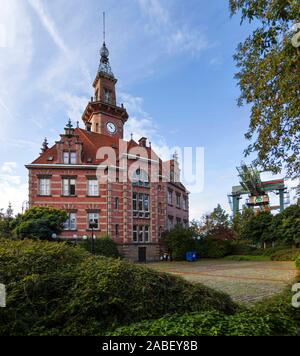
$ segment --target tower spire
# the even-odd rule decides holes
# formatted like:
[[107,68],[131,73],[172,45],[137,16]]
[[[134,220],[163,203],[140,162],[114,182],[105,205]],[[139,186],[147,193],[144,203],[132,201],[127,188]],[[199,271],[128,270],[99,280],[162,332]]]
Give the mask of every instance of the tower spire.
[[103,12],[103,43],[102,47],[100,51],[100,61],[99,70],[98,70],[100,74],[103,74],[110,77],[114,79],[114,75],[111,68],[109,61],[109,51],[106,46],[106,28],[105,21],[106,19],[105,12]]
[[106,31],[105,16],[105,12],[103,12],[103,44],[105,44],[106,38]]

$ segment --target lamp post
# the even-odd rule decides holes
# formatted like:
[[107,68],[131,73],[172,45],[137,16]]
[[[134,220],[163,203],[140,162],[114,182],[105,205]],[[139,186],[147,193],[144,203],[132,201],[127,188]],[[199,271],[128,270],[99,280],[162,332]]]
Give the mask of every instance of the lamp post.
[[94,233],[94,229],[97,228],[98,225],[97,224],[94,220],[90,220],[89,225],[90,229],[92,230],[92,234],[91,249],[91,253],[94,254],[95,254],[95,246]]

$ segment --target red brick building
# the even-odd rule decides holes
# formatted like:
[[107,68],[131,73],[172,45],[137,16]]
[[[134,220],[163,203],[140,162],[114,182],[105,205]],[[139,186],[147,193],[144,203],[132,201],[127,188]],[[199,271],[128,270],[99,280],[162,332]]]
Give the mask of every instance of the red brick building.
[[65,210],[70,214],[61,238],[81,238],[91,236],[90,221],[95,222],[95,236],[108,235],[117,243],[122,254],[132,260],[157,260],[161,252],[160,239],[162,232],[178,224],[188,224],[189,214],[188,192],[178,179],[179,171],[176,156],[172,161],[164,162],[155,154],[146,138],[141,138],[138,143],[132,139],[128,142],[123,140],[124,126],[129,117],[124,106],[116,106],[116,86],[117,80],[112,72],[108,59],[109,53],[104,42],[102,49],[99,68],[93,85],[94,93],[82,116],[86,129],[74,128],[70,120],[59,140],[50,149],[45,139],[40,156],[32,163],[26,166],[29,171],[29,206],[50,206]]

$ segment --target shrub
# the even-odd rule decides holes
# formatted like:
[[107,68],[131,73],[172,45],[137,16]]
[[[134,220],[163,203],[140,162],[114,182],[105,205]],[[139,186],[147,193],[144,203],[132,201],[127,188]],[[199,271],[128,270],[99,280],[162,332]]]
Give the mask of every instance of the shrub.
[[[95,239],[95,254],[101,256],[117,258],[121,257],[121,256],[118,250],[117,245],[111,238],[107,237],[103,237]],[[92,243],[91,239],[89,239],[79,244],[88,251],[91,251],[92,245],[91,247]]]
[[85,258],[89,254],[78,247],[70,246],[65,243],[39,241],[25,240],[12,241],[10,240],[2,240],[0,244],[0,282],[4,284],[21,281],[25,276],[46,274],[75,266]]
[[229,256],[225,257],[226,260],[237,261],[270,261],[270,257],[266,256],[252,255],[231,255],[233,256]]
[[162,273],[118,259],[92,256],[79,247],[69,246],[63,243],[23,240],[25,241],[5,241],[0,247],[0,267],[1,283],[7,284],[7,308],[0,308],[0,335],[101,335],[110,329],[127,324],[140,321],[145,318],[154,319],[170,313],[181,313],[210,310],[216,310],[226,314],[234,313],[237,307],[227,295],[215,291],[200,284],[191,284],[178,277]]
[[[228,316],[214,311],[208,312],[186,314],[181,316],[177,315],[170,316],[166,316],[157,320],[145,321],[116,329],[108,334],[110,336],[269,336],[277,333],[273,326],[282,324],[284,321],[281,316],[275,316],[271,317],[250,311],[246,311]],[[296,335],[295,323],[289,324],[284,323],[284,335]]]
[[294,249],[289,249],[279,250],[271,254],[271,260],[276,261],[295,261],[299,255],[300,253],[300,249],[298,249],[292,248]]
[[225,256],[230,255],[232,250],[232,246],[230,241],[225,241],[208,237],[197,242],[197,253],[198,251],[200,257],[203,258],[221,258]]
[[39,239],[44,240],[50,240],[53,234],[58,234],[62,231],[63,227],[63,223],[67,220],[67,213],[64,211],[48,207],[33,207],[25,212],[24,214],[20,215],[15,219],[14,224],[14,234],[18,237],[22,239],[27,238]]
[[187,229],[180,225],[176,225],[175,228],[170,231],[165,233],[162,240],[167,247],[171,252],[173,260],[181,260],[185,259],[186,252],[190,251],[194,251],[196,248],[196,242],[194,237],[195,231],[191,228]]

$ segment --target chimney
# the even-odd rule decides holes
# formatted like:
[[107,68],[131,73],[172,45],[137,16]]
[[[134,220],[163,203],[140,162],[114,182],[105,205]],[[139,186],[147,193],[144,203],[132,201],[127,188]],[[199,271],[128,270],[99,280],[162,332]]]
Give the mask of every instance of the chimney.
[[139,146],[144,147],[146,147],[147,142],[147,138],[143,137],[139,140]]

